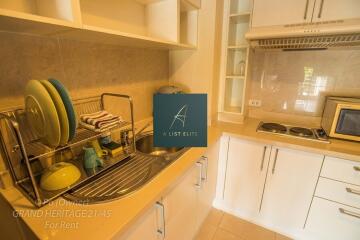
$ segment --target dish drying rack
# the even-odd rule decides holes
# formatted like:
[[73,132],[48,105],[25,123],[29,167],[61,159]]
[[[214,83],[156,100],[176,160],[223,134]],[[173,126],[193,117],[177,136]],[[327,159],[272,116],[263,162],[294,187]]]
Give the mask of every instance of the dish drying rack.
[[[0,112],[0,141],[11,175],[16,186],[35,206],[40,207],[48,203],[71,189],[76,187],[119,162],[135,155],[136,149],[135,139],[133,136],[128,144],[124,149],[123,153],[115,157],[104,160],[104,166],[96,170],[91,171],[84,169],[81,149],[87,142],[100,138],[104,134],[87,129],[79,125],[74,138],[64,146],[60,146],[54,149],[52,149],[43,144],[31,131],[26,120],[24,108],[13,108],[6,111]],[[45,169],[40,161],[49,158],[53,160],[57,154],[61,154],[65,151],[70,151],[73,157],[73,159],[66,161],[73,164],[81,171],[81,178],[75,183],[66,188],[54,191],[47,191],[40,188],[40,181],[41,175]],[[133,105],[132,97],[126,95],[110,93],[104,93],[99,96],[79,99],[73,101],[78,120],[80,115],[105,110],[105,98],[109,97],[120,98],[127,100],[129,104],[130,112],[130,121],[123,121],[106,132],[112,136],[118,134],[121,136],[124,132],[129,138],[129,131],[135,136]]]

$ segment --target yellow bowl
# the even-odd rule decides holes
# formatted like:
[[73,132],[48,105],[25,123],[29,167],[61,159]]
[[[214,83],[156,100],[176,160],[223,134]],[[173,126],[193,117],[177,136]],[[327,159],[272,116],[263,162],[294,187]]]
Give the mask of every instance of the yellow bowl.
[[80,178],[81,174],[78,168],[74,165],[69,163],[63,162],[58,162],[60,163],[56,163],[49,167],[46,171],[41,177],[40,185],[42,189],[49,191],[53,191],[65,188],[71,185],[77,181]]

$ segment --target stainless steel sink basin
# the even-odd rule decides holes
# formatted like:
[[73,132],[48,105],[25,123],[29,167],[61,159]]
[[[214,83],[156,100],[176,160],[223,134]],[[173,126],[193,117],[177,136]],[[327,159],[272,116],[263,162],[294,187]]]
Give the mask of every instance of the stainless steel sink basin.
[[111,201],[125,196],[135,191],[143,186],[183,154],[188,148],[169,148],[153,147],[153,133],[145,133],[138,137],[136,143],[137,152],[133,157],[123,160],[113,167],[98,175],[90,182],[71,190],[63,196],[65,198],[71,201],[89,204]]
[[143,153],[155,156],[162,156],[172,154],[184,149],[183,147],[172,147],[168,148],[164,147],[156,147],[154,146],[153,135],[152,133],[148,133],[141,136],[136,140],[136,147],[137,151],[139,151]]

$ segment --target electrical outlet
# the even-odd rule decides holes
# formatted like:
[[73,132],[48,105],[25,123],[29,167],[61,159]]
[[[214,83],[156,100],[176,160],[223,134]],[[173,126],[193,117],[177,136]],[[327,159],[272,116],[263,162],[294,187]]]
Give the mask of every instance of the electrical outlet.
[[254,99],[250,99],[249,102],[249,106],[256,107],[261,107],[262,103],[261,100]]

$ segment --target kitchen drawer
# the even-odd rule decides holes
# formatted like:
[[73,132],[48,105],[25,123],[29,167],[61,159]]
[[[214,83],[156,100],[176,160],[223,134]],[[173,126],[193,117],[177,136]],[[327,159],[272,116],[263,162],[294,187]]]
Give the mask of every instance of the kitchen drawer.
[[342,204],[348,205],[353,207],[360,208],[360,186],[349,184],[344,183],[325,178],[320,177],[319,180],[318,184],[316,189],[315,196],[327,199],[338,202]]
[[321,173],[321,176],[324,177],[352,184],[359,185],[360,185],[360,163],[358,162],[351,161],[337,158],[330,157],[326,157],[324,163]]
[[[319,198],[315,197],[312,203],[308,219],[305,227],[306,239],[327,240],[337,240],[341,239],[352,240],[360,240],[360,209],[353,208],[340,204]],[[338,209],[343,209],[350,212],[343,213]],[[353,214],[357,216],[347,215],[349,214]]]

